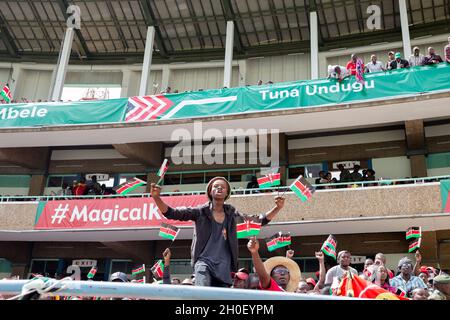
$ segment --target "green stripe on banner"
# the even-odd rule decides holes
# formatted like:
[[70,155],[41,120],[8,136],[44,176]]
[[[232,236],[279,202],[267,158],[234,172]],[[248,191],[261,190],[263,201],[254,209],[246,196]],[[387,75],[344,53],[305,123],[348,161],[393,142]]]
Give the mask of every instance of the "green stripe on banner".
[[42,213],[44,209],[46,204],[47,204],[47,201],[40,201],[38,205],[36,213],[35,222],[34,224],[36,225],[37,224]]
[[248,113],[288,110],[310,107],[319,107],[340,104],[344,109],[347,104],[362,102],[381,101],[389,99],[414,96],[425,93],[442,92],[450,92],[450,64],[442,63],[437,65],[417,67],[365,74],[365,84],[358,83],[354,76],[338,82],[334,79],[323,79],[278,83],[271,85],[241,87],[162,95],[145,98],[130,99],[137,104],[129,103],[127,98],[117,99],[61,103],[8,104],[0,109],[0,128],[15,127],[97,124],[102,123],[123,123],[126,119],[126,113],[135,110],[137,115],[144,115],[148,114],[148,118],[137,116],[128,118],[129,121],[180,119],[192,119],[202,117],[240,115]]
[[448,198],[450,190],[450,180],[441,180],[440,182],[440,186],[442,205],[442,211],[445,212],[450,212],[450,205],[448,202]]

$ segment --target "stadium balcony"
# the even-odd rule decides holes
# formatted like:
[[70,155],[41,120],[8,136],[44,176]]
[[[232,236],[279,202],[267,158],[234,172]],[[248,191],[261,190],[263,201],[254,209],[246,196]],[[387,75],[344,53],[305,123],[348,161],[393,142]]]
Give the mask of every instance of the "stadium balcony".
[[368,126],[396,124],[415,119],[432,120],[447,117],[450,98],[450,65],[444,63],[437,65],[366,74],[364,83],[360,83],[353,77],[340,83],[327,79],[301,81],[262,86],[255,86],[154,96],[143,98],[118,99],[69,103],[48,103],[9,105],[1,109],[0,118],[1,147],[32,147],[65,145],[139,143],[146,137],[145,142],[170,141],[172,133],[181,127],[192,131],[196,122],[201,121],[203,130],[238,128],[244,130],[253,130],[276,128],[285,133],[294,133]]

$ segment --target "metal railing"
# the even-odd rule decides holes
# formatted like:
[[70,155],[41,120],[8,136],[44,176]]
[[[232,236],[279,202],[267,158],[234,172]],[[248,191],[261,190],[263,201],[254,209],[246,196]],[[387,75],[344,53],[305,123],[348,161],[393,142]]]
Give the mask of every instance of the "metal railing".
[[[450,175],[443,175],[445,176],[422,177],[418,178],[396,179],[387,179],[371,181],[347,182],[323,184],[313,184],[319,191],[323,189],[331,190],[345,188],[357,188],[378,187],[383,186],[419,184],[439,182],[441,180],[450,179]],[[119,194],[111,195],[85,195],[81,196],[55,195],[31,196],[0,196],[0,202],[27,202],[42,201],[59,200],[82,199],[94,199],[117,198],[148,198],[152,196],[148,193],[143,193],[139,194],[133,194],[123,195]],[[232,195],[251,195],[272,192],[289,192],[289,186],[281,186],[267,189],[261,189],[257,188],[251,189],[233,189],[231,192]],[[196,195],[201,195],[206,193],[204,189],[201,191],[164,192],[160,194],[163,196]]]
[[[55,291],[44,295],[57,296],[97,297],[106,298],[118,298],[125,297],[135,299],[170,300],[237,300],[241,301],[250,300],[354,300],[354,298],[319,295],[312,295],[282,292],[222,288],[202,287],[179,285],[161,285],[111,282],[83,281],[73,281],[69,280],[61,281],[56,285],[57,280],[52,279],[48,280],[56,284]],[[17,295],[21,293],[23,285],[30,282],[28,280],[0,280],[0,294],[5,295]]]

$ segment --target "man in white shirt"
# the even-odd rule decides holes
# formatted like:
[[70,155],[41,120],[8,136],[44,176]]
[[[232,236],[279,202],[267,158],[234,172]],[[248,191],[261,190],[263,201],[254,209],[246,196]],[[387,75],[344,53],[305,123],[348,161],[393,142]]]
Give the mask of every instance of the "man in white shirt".
[[349,272],[355,275],[358,275],[358,271],[351,267],[350,268],[351,260],[351,253],[347,251],[339,251],[337,258],[339,265],[330,268],[326,274],[325,281],[325,287],[329,286],[333,289],[335,289],[336,284],[339,284],[343,277]]
[[385,71],[385,69],[383,66],[382,62],[378,61],[377,62],[377,57],[374,53],[372,56],[371,54],[371,62],[366,65],[366,69],[365,67],[367,73],[377,72],[381,71]]
[[348,70],[345,67],[337,65],[329,65],[328,68],[328,79],[332,78],[336,79],[340,82],[341,81],[345,78],[350,76],[350,74]]
[[413,52],[413,53],[409,58],[409,63],[411,67],[418,66],[422,66],[423,64],[423,59],[424,57],[421,53],[420,55],[420,51],[419,47],[414,47]]

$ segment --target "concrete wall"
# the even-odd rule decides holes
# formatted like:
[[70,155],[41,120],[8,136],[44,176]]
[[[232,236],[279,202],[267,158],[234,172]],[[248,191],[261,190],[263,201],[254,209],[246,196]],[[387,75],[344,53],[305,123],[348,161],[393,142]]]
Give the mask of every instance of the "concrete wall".
[[[281,215],[276,218],[277,222],[330,219],[408,215],[416,215],[441,212],[441,201],[439,184],[427,184],[425,185],[414,185],[347,189],[321,190],[316,192],[312,201],[302,202],[292,193],[286,194],[286,204]],[[33,229],[37,203],[0,203],[0,229],[7,230],[22,230]],[[273,207],[273,194],[269,193],[252,196],[234,196],[228,201],[242,212],[248,214],[260,214]]]

